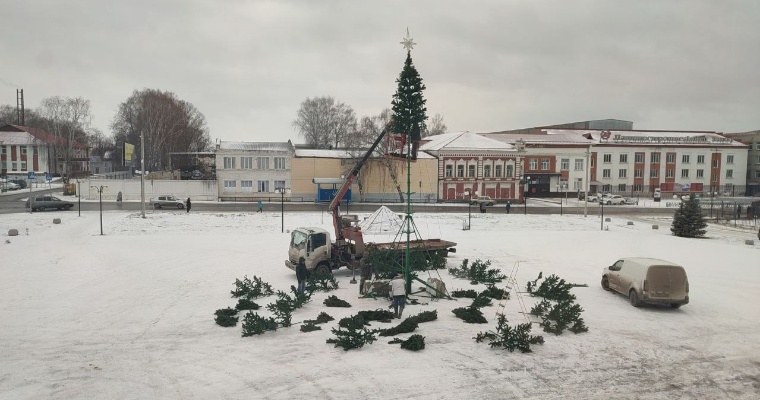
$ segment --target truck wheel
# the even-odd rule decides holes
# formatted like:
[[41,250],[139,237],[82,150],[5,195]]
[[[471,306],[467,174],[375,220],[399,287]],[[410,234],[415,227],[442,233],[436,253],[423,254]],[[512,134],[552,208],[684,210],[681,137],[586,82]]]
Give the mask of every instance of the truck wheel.
[[641,304],[635,289],[631,289],[629,293],[629,298],[631,305],[635,307],[639,307]]
[[325,263],[320,263],[315,269],[314,271],[319,274],[327,275],[331,275],[331,270],[329,264]]
[[609,285],[608,278],[607,276],[604,276],[601,281],[601,286],[602,286],[604,290],[609,291],[610,289]]
[[177,204],[177,208],[179,209],[183,209],[185,207],[181,204]]
[[675,303],[670,304],[671,307],[675,309],[676,309],[680,308],[681,304]]

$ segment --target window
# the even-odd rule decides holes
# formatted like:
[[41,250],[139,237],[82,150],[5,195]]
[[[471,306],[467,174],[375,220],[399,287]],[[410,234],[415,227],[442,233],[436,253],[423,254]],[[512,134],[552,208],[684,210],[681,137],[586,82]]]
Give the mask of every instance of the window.
[[644,163],[644,153],[635,153],[635,163]]
[[538,160],[536,159],[530,159],[529,166],[530,169],[533,170],[537,170],[538,166]]
[[574,166],[575,170],[578,171],[583,170],[584,162],[584,160],[582,159],[575,159]]
[[689,170],[687,169],[682,169],[681,172],[681,178],[688,178],[689,176]]
[[595,163],[595,158],[590,158],[590,165],[592,169],[595,167],[596,161]]
[[685,154],[683,155],[682,156],[682,163],[689,163],[690,161],[690,155]]
[[697,163],[700,164],[704,164],[705,160],[705,156],[703,155],[698,155],[697,158]]
[[257,157],[257,169],[264,170],[268,170],[269,168],[269,158],[267,157]]
[[25,171],[27,168],[27,163],[25,161],[21,161],[20,164],[20,169],[21,171]]
[[756,161],[755,163],[758,164],[760,164],[760,156],[757,156]]
[[246,192],[253,192],[252,181],[250,180],[242,180],[241,183],[241,191]]
[[506,171],[506,177],[512,177],[513,175],[514,166],[510,165],[508,165]]
[[476,166],[474,165],[469,165],[468,168],[468,177],[476,177]]
[[666,163],[675,163],[675,153],[668,153],[666,156]]
[[734,162],[734,156],[732,155],[727,155],[726,163],[729,164],[733,164]]
[[674,169],[666,169],[666,178],[673,178],[674,176]]
[[573,189],[575,190],[579,190],[583,189],[582,184],[582,178],[576,178],[574,182],[573,183]]
[[712,167],[714,168],[718,168],[719,164],[718,160],[713,160],[712,163]]
[[253,169],[253,157],[241,157],[241,168],[244,169]]
[[611,170],[609,169],[604,169],[603,172],[603,178],[610,178],[611,176]]
[[604,153],[603,158],[604,163],[610,163],[612,155],[610,154],[605,154]]
[[7,169],[7,165],[6,161],[2,160],[0,160],[0,169]]
[[17,169],[17,164],[16,162],[12,162],[11,165],[11,169],[12,171],[16,171]]
[[25,146],[21,146],[20,149],[21,153],[19,154],[23,155],[26,155],[27,153],[27,147]]
[[703,178],[704,176],[704,170],[702,169],[698,169],[696,172],[696,177],[699,178]]
[[625,192],[626,190],[626,184],[619,184],[618,187],[618,191],[621,192]]
[[33,147],[33,155],[36,155],[34,156],[38,155],[38,149],[35,145],[35,147]]
[[224,164],[224,169],[235,169],[235,158],[233,157],[225,157],[223,158]]
[[639,184],[634,184],[633,187],[634,192],[642,192],[643,190],[643,185]]
[[660,162],[660,154],[658,153],[652,153],[651,156],[651,163],[655,164]]
[[453,165],[446,165],[445,168],[445,177],[449,178],[453,177]]
[[551,161],[547,158],[545,158],[541,160],[541,170],[549,170],[550,162]]
[[635,178],[643,178],[643,169],[635,169],[635,173],[634,174]]
[[727,169],[726,172],[726,178],[731,179],[729,178],[733,178],[733,170],[731,169]]
[[602,192],[610,192],[611,190],[611,185],[609,184],[604,184],[606,185],[602,185]]
[[275,190],[281,189],[285,189],[286,188],[285,181],[283,180],[275,180],[274,182],[274,186]]
[[486,178],[490,178],[491,176],[491,165],[484,165],[483,170],[483,176]]
[[[495,177],[501,177],[502,175],[502,169],[503,169],[502,165],[496,165],[495,168]],[[510,171],[510,168],[513,166],[508,166],[506,171]],[[511,175],[506,175],[509,176]]]
[[234,191],[236,187],[236,181],[234,180],[225,180],[224,183],[224,191]]
[[619,157],[619,162],[622,163],[627,163],[627,154],[620,154]]
[[619,178],[626,178],[627,176],[627,169],[619,169]]
[[0,146],[0,154],[7,154],[7,150],[6,146]]
[[563,158],[562,160],[561,158],[560,168],[562,171],[566,171],[569,170],[569,166],[570,160],[568,159]]
[[[269,181],[267,180],[261,180],[257,181],[257,191],[261,193],[262,192],[269,192]],[[268,162],[268,158],[263,158],[266,159]]]
[[284,157],[274,157],[274,169],[281,170],[287,169],[286,168],[286,158]]
[[758,171],[755,171],[755,177],[756,179],[760,179],[760,170],[756,170]]
[[459,178],[463,178],[464,176],[464,166],[462,165],[458,165],[457,168],[457,177]]
[[759,143],[757,144],[756,145],[756,150],[760,150],[760,143]]

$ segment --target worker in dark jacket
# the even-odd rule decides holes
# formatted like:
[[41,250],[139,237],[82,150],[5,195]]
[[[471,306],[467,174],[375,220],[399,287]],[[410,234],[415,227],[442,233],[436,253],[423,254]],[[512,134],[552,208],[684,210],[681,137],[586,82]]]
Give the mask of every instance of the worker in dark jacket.
[[308,272],[306,268],[305,261],[304,257],[300,257],[298,263],[296,267],[296,275],[298,282],[297,292],[300,294],[303,294],[305,289],[306,283],[308,276]]
[[191,200],[189,196],[186,201],[186,212],[189,213],[191,209]]

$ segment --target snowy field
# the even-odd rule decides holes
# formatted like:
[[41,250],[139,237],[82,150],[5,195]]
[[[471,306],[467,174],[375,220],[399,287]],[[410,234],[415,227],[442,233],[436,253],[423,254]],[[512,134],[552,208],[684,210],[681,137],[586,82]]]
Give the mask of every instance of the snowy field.
[[[470,305],[470,299],[423,301],[424,305],[406,307],[405,316],[437,309],[439,320],[421,324],[416,333],[425,336],[426,348],[419,352],[404,351],[383,337],[359,350],[344,351],[324,342],[340,317],[389,306],[386,300],[360,299],[347,269],[335,272],[341,288],[336,292],[314,294],[313,301],[295,312],[293,320],[313,319],[323,310],[337,319],[317,332],[301,333],[298,325],[243,339],[240,326],[225,329],[214,324],[214,310],[236,304],[230,296],[236,278],[257,276],[286,292],[295,282],[294,273],[283,266],[290,234],[281,232],[280,214],[150,212],[144,220],[137,213],[115,212],[103,214],[105,236],[100,236],[99,214],[69,212],[0,215],[0,379],[0,399],[510,399],[760,399],[760,247],[754,230],[710,225],[707,239],[686,239],[670,236],[668,220],[658,216],[659,231],[651,229],[654,219],[614,217],[603,232],[598,216],[472,214],[472,231],[461,230],[466,214],[416,214],[415,221],[424,238],[437,237],[458,242],[457,253],[449,257],[449,266],[458,266],[464,258],[489,260],[508,275],[515,271],[520,290],[541,272],[590,286],[575,289],[589,333],[556,336],[542,332],[536,323],[532,333],[544,335],[545,342],[526,355],[492,348],[472,339],[478,332],[495,329],[496,306],[484,309],[489,324],[468,325],[451,314],[451,309]],[[659,257],[684,265],[690,280],[690,303],[680,309],[630,306],[626,297],[603,291],[599,284],[602,268],[625,256]],[[332,229],[326,213],[285,213],[285,228],[314,225]],[[504,306],[511,324],[526,322],[514,292]],[[349,309],[326,308],[321,303],[331,293],[353,304]],[[439,273],[448,289],[483,289]],[[19,229],[19,237],[5,236],[10,228]],[[528,309],[537,300],[524,296]],[[62,219],[60,226],[51,223],[56,216]],[[373,328],[393,326],[374,322]],[[755,245],[743,244],[746,239],[755,239]]]

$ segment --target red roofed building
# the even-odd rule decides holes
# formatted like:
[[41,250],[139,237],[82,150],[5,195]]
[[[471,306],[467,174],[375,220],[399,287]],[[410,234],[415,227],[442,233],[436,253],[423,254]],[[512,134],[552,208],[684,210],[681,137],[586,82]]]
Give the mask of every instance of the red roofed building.
[[0,174],[7,175],[27,176],[28,172],[42,173],[47,172],[63,175],[67,172],[65,156],[66,149],[70,147],[71,155],[70,159],[71,163],[69,170],[72,176],[89,175],[89,149],[87,145],[75,141],[68,143],[66,139],[51,134],[42,129],[16,125],[6,125],[0,127]]

